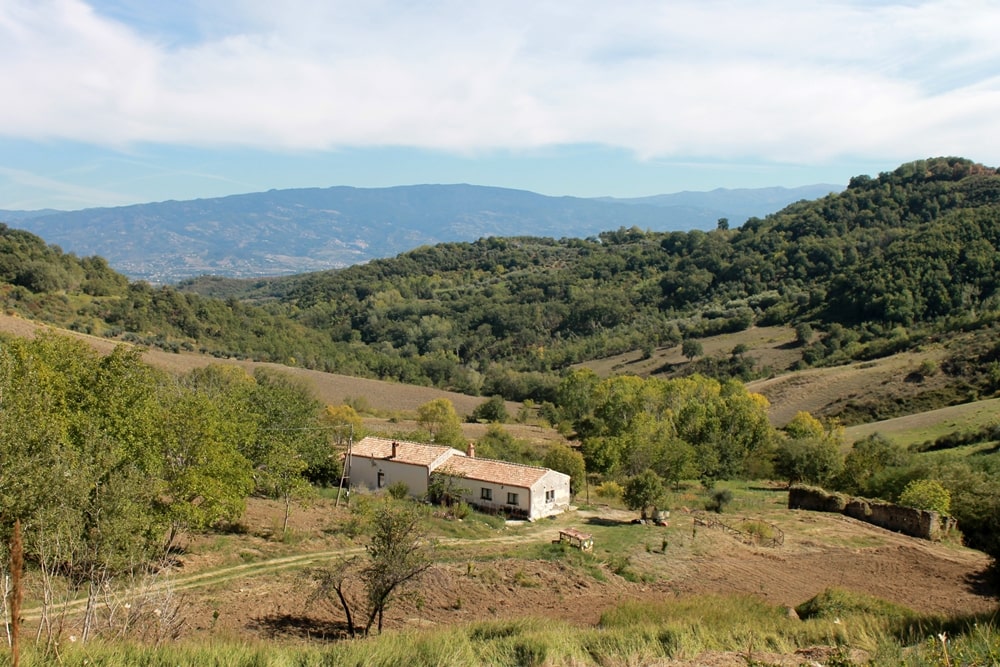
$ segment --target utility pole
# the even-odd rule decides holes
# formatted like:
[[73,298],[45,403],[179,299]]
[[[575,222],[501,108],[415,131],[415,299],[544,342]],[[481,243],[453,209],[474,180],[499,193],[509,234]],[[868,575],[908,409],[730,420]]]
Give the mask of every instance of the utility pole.
[[[340,500],[344,487],[345,478],[350,480],[350,470],[352,455],[353,435],[354,437],[353,424],[350,424],[350,431],[347,452],[342,470],[342,474],[338,491],[335,507],[339,507]],[[349,507],[350,499],[349,488],[347,494],[347,504]]]

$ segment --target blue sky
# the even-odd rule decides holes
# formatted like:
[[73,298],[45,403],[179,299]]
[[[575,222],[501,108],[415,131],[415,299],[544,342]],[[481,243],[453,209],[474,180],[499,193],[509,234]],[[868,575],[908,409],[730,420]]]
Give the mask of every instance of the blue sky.
[[855,174],[876,174],[909,160],[955,154],[997,167],[1000,153],[1000,3],[971,1],[749,0],[489,0],[285,0],[0,0],[0,209],[77,208],[224,195],[278,188],[347,185],[370,187],[420,183],[471,183],[528,189],[552,195],[637,196],[689,190],[846,182]]

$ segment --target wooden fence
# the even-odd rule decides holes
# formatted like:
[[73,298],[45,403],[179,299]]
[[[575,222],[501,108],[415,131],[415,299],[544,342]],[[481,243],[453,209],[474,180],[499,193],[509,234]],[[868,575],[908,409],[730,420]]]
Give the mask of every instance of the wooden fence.
[[775,525],[758,519],[750,519],[744,518],[739,520],[741,525],[753,524],[767,526],[770,536],[764,535],[760,531],[741,529],[727,523],[718,518],[707,515],[694,515],[693,520],[693,529],[698,526],[702,526],[721,530],[747,544],[776,548],[782,546],[784,542],[784,532]]

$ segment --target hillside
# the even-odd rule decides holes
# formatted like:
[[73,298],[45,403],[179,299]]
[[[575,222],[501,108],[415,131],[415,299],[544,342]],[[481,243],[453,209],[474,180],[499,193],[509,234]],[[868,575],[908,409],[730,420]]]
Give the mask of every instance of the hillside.
[[[752,218],[737,229],[662,233],[624,227],[589,238],[500,237],[428,246],[346,269],[255,281],[197,279],[175,288],[128,282],[99,257],[76,258],[26,232],[3,228],[4,262],[0,267],[4,308],[76,330],[161,348],[276,363],[339,374],[430,386],[465,394],[551,403],[560,374],[572,367],[622,355],[640,354],[642,363],[606,371],[672,376],[695,373],[753,381],[794,368],[860,364],[929,345],[945,351],[918,375],[936,379],[912,384],[923,396],[898,406],[900,413],[888,415],[883,406],[843,405],[853,423],[985,397],[1000,389],[995,327],[1000,316],[1000,178],[994,169],[953,157],[910,163],[875,178],[857,176],[846,191],[809,202],[799,202],[765,218]],[[736,343],[729,349],[702,349],[700,341],[716,335],[765,329],[774,326],[794,327],[794,337],[774,346],[770,356],[749,355]]]
[[713,228],[719,218],[728,217],[736,221],[773,212],[794,201],[838,190],[839,186],[811,186],[793,189],[731,190],[659,196],[642,200],[601,200],[567,197],[551,197],[525,191],[466,185],[423,185],[372,189],[342,187],[281,190],[190,201],[174,201],[67,212],[0,212],[0,221],[12,222],[76,254],[99,255],[128,277],[166,284],[205,274],[233,277],[275,276],[342,267],[401,253],[419,246],[497,236],[587,237],[608,229],[627,227],[664,231]]

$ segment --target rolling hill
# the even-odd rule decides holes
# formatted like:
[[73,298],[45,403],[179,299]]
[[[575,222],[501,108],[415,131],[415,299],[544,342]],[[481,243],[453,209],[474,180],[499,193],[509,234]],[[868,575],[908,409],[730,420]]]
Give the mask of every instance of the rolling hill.
[[498,236],[587,237],[609,229],[634,227],[658,231],[714,228],[719,218],[727,217],[737,224],[750,216],[763,216],[797,200],[818,197],[841,188],[829,185],[753,190],[717,190],[707,193],[681,193],[634,200],[607,200],[546,196],[526,191],[467,185],[421,185],[370,189],[343,187],[280,190],[189,201],[174,201],[66,212],[0,212],[0,218],[79,255],[99,255],[128,277],[163,284],[205,274],[233,277],[275,276],[344,267],[377,258],[390,257],[420,246]]

